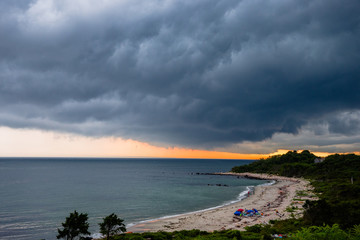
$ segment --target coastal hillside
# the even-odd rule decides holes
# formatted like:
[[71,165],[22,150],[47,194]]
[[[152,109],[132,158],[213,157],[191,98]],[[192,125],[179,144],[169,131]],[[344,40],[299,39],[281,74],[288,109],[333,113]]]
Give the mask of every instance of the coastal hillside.
[[307,150],[298,153],[297,151],[290,151],[286,154],[273,156],[247,165],[239,166],[232,168],[232,172],[240,173],[244,172],[263,173],[273,174],[291,177],[303,177],[310,180],[316,194],[318,194],[319,200],[315,201],[306,201],[304,208],[306,208],[303,219],[305,224],[320,226],[324,224],[338,224],[344,229],[350,228],[360,223],[360,156],[353,154],[346,154],[342,155],[338,154],[331,155],[325,158],[318,158]]

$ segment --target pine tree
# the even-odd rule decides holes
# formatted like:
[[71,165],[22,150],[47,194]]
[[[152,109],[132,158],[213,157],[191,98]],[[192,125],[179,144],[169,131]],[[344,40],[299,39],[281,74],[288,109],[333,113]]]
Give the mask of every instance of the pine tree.
[[103,233],[101,234],[106,235],[106,239],[109,240],[110,236],[112,236],[120,232],[125,232],[126,230],[125,226],[123,222],[125,220],[120,219],[116,214],[113,213],[108,216],[104,218],[102,223],[99,223],[100,229],[100,233]]
[[57,238],[58,239],[62,238],[68,240],[72,240],[76,237],[80,235],[90,235],[90,232],[88,232],[89,224],[87,221],[88,220],[88,216],[85,212],[85,214],[81,213],[80,215],[76,210],[72,213],[70,213],[70,216],[66,218],[66,220],[63,224],[62,222],[63,230],[58,229],[58,233]]

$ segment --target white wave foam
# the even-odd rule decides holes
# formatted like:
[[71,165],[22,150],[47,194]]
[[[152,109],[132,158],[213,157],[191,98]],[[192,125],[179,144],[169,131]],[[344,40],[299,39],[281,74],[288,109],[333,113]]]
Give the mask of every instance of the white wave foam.
[[276,183],[276,180],[271,180],[271,181],[257,186],[268,186],[272,185]]
[[100,233],[94,233],[90,235],[91,238],[96,239],[100,239],[104,237],[105,236]]

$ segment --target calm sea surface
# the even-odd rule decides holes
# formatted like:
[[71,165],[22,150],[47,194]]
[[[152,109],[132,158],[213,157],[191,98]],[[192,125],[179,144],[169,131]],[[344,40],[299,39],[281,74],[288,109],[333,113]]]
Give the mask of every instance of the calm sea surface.
[[[246,190],[246,187],[262,184],[267,181],[259,180],[239,179],[228,176],[198,175],[192,173],[204,173],[211,172],[228,171],[234,166],[245,164],[252,162],[248,160],[210,160],[188,159],[66,159],[44,158],[11,159],[0,158],[0,239],[56,239],[57,229],[69,214],[75,210],[81,213],[88,213],[91,233],[99,233],[98,224],[104,217],[114,212],[128,224],[136,223],[140,221],[205,209],[225,204],[238,199],[240,193]],[[218,187],[213,184],[225,184],[230,187]]]

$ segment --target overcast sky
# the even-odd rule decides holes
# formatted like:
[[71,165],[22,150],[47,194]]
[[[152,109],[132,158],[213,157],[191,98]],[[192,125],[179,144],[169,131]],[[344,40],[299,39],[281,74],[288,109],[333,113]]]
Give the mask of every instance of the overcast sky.
[[178,0],[52,0],[0,0],[0,126],[72,133],[93,137],[117,137],[150,143],[159,146],[174,146],[248,153],[268,153],[280,148],[335,152],[360,151],[360,0],[198,0],[194,1]]

